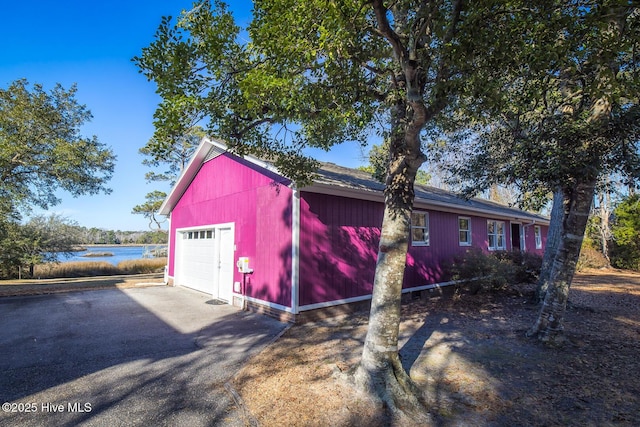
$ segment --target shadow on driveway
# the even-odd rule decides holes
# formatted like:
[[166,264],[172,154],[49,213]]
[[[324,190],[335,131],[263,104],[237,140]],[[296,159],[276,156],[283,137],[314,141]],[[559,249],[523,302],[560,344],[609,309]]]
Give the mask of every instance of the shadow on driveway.
[[156,287],[95,291],[0,299],[0,401],[9,403],[0,414],[0,424],[7,425],[165,425],[245,425],[224,388],[224,384],[248,358],[274,339],[287,325],[267,317],[240,311],[233,306],[210,304],[210,296],[186,289],[160,286]]

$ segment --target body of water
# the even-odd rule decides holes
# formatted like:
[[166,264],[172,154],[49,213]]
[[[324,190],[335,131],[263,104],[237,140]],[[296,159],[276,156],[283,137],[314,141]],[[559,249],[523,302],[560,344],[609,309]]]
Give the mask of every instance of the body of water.
[[[137,259],[143,259],[145,250],[149,250],[164,247],[161,245],[134,246],[111,245],[99,246],[88,246],[86,251],[73,252],[69,257],[62,254],[59,255],[58,260],[62,262],[93,261],[105,261],[116,265],[121,261]],[[84,256],[93,253],[108,253],[106,252],[113,254],[113,256]]]

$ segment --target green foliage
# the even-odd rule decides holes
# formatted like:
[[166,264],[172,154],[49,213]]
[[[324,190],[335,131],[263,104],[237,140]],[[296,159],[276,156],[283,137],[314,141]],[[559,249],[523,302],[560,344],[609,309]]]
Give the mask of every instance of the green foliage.
[[30,87],[26,80],[16,80],[6,89],[0,89],[0,204],[4,210],[15,211],[34,205],[46,208],[59,202],[54,192],[60,188],[75,196],[110,191],[105,185],[113,173],[115,157],[112,151],[99,142],[95,136],[89,138],[81,136],[79,128],[91,119],[91,113],[75,99],[76,86],[67,91],[58,85],[48,93],[38,83]]
[[133,214],[140,214],[149,220],[149,228],[153,230],[154,226],[158,229],[161,229],[161,225],[165,220],[157,217],[161,206],[166,197],[166,193],[159,191],[154,191],[147,194],[146,199],[147,201],[143,204],[135,206],[132,211]]
[[462,281],[462,286],[466,286],[474,293],[485,291],[502,291],[515,288],[515,286],[524,283],[534,283],[539,276],[542,263],[542,259],[539,255],[517,251],[503,251],[486,253],[478,249],[469,249],[464,255],[455,257],[451,269],[452,279]]
[[[385,183],[387,177],[389,153],[389,145],[388,141],[380,145],[373,145],[369,153],[369,165],[359,167],[358,169],[371,174],[373,178],[382,183]],[[415,182],[417,184],[424,185],[428,185],[430,180],[430,175],[426,172],[422,170],[418,170],[416,175]]]
[[629,197],[619,204],[614,213],[614,221],[612,225],[613,243],[611,259],[612,265],[619,268],[630,269],[640,271],[640,195],[635,195]]
[[387,5],[380,1],[364,4],[357,1],[328,2],[320,0],[261,0],[254,2],[254,18],[247,30],[251,41],[246,41],[224,2],[201,1],[174,21],[169,17],[163,18],[154,41],[133,59],[142,74],[156,83],[162,101],[155,114],[156,141],[166,141],[185,134],[197,123],[206,121],[208,134],[221,138],[238,154],[252,154],[272,160],[283,173],[300,183],[308,182],[317,164],[306,156],[304,150],[309,147],[326,149],[347,141],[366,143],[373,133],[395,141],[389,148],[413,167],[424,161],[418,136],[432,136],[437,127],[447,127],[441,118],[457,123],[456,110],[473,105],[476,115],[482,115],[487,107],[496,108],[498,86],[490,84],[507,69],[519,66],[511,54],[527,45],[521,36],[529,33],[535,12],[519,13],[518,4],[486,0],[465,4],[446,1],[427,2],[403,1]]
[[504,86],[503,110],[497,116],[490,114],[490,125],[478,129],[479,138],[462,149],[473,154],[467,163],[453,170],[466,184],[466,192],[471,195],[496,183],[515,184],[520,188],[524,198],[535,208],[546,201],[547,195],[560,187],[570,192],[578,182],[588,182],[603,174],[618,172],[630,180],[640,176],[640,155],[638,149],[640,130],[640,106],[637,95],[640,89],[639,58],[636,53],[640,45],[640,16],[629,2],[606,1],[595,7],[585,7],[579,3],[559,2],[546,19],[538,22],[528,49],[513,54],[523,54],[521,67],[508,74],[500,84]]
[[71,252],[77,247],[81,240],[77,224],[61,216],[53,214],[47,217],[42,215],[33,217],[25,225],[15,221],[5,222],[0,228],[0,278],[10,278],[17,277],[21,269],[25,269],[22,275],[27,276],[32,270],[34,265],[45,262],[56,261],[58,254]]

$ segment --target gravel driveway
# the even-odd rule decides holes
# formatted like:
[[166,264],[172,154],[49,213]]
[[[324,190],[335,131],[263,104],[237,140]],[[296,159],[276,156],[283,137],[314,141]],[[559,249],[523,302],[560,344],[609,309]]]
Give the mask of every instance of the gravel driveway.
[[287,326],[269,317],[240,311],[233,306],[216,304],[207,295],[181,288],[158,286],[154,287],[65,293],[39,296],[0,298],[0,403],[4,403],[0,415],[0,425],[117,426],[169,425],[173,426],[244,425],[241,410],[235,406],[223,386],[248,357],[259,351]]

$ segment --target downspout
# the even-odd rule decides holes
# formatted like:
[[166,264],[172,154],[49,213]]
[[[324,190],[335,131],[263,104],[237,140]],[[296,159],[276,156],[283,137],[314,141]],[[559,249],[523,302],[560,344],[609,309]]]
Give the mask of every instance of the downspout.
[[292,187],[292,220],[291,267],[291,305],[292,313],[296,316],[299,312],[299,262],[300,222],[300,194],[295,184]]

